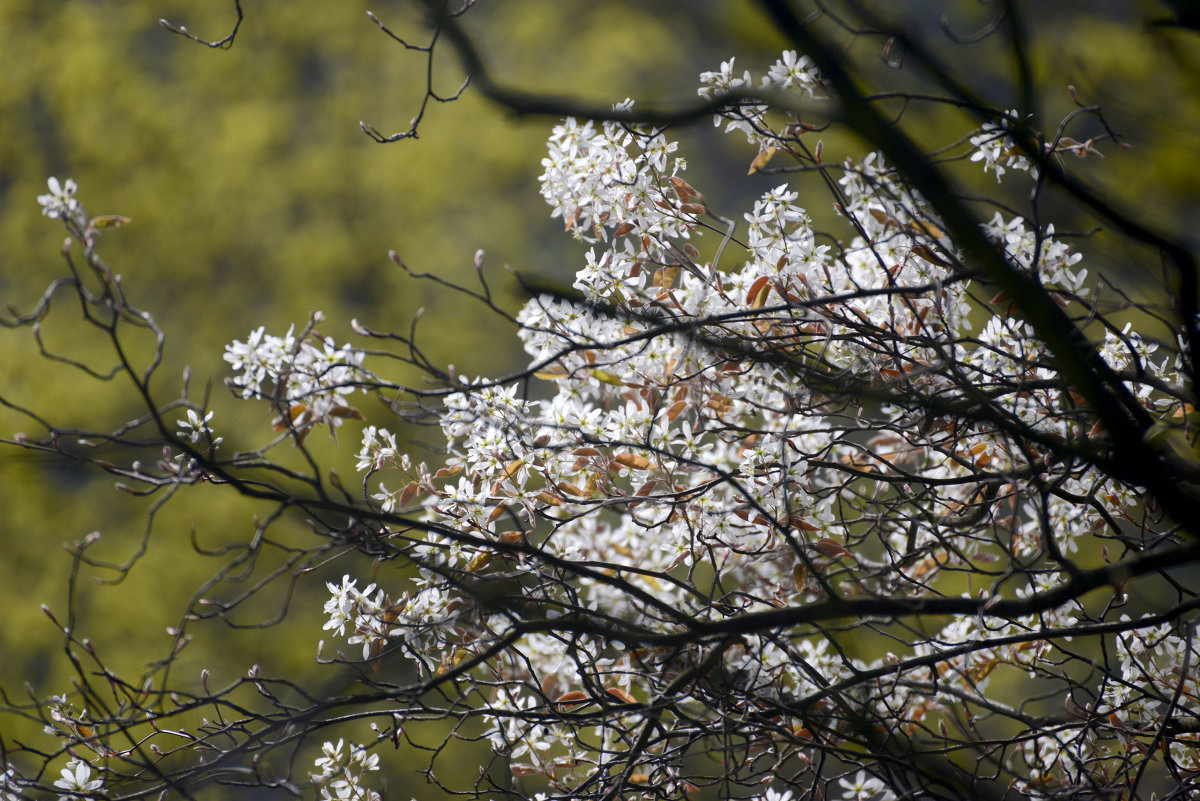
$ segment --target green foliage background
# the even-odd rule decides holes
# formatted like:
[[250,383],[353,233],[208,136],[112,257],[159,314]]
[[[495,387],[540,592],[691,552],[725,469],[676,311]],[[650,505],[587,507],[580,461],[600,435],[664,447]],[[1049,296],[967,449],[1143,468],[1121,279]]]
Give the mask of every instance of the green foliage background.
[[[386,133],[406,129],[423,96],[424,61],[385,37],[366,17],[363,2],[244,3],[247,19],[232,50],[213,51],[166,32],[156,23],[161,16],[206,38],[223,37],[234,21],[233,3],[154,0],[111,2],[0,0],[0,305],[25,311],[62,269],[59,223],[43,219],[34,200],[50,175],[75,178],[89,214],[127,214],[133,224],[104,234],[99,251],[139,306],[152,312],[167,334],[166,365],[156,386],[161,401],[177,396],[182,368],[191,365],[198,400],[210,378],[218,432],[247,445],[269,437],[269,412],[227,396],[222,347],[260,325],[278,334],[323,309],[326,333],[348,342],[351,317],[375,328],[404,330],[419,307],[428,354],[466,374],[497,374],[524,362],[512,331],[473,302],[406,277],[385,255],[392,248],[414,269],[469,283],[479,247],[509,309],[522,301],[500,265],[565,280],[575,271],[580,252],[538,196],[537,179],[550,120],[515,118],[469,90],[458,103],[430,107],[417,139],[380,147],[361,133],[360,119]],[[1080,162],[1079,175],[1109,188],[1113,200],[1174,231],[1191,231],[1200,144],[1199,65],[1191,34],[1146,31],[1137,20],[1156,5],[1063,4],[1031,24],[1036,81],[1048,122],[1070,110],[1069,82],[1085,102],[1101,102],[1134,151],[1101,144],[1106,162]],[[737,54],[740,68],[768,65],[783,45],[748,2],[483,2],[467,17],[502,79],[511,84],[609,103],[627,97],[686,101],[694,96],[695,74]],[[62,614],[70,560],[61,547],[97,530],[104,536],[91,555],[120,565],[140,551],[148,502],[123,495],[76,466],[4,448],[0,455],[0,582],[9,601],[0,635],[0,687],[19,698],[24,681],[41,697],[69,688],[60,635],[38,609],[42,602]],[[209,548],[246,539],[256,507],[212,486],[172,500],[156,520],[140,565],[116,589],[94,583],[120,575],[100,566],[83,570],[79,623],[114,669],[134,675],[171,645],[165,631],[217,563],[195,554],[192,537]],[[65,424],[106,430],[139,412],[126,388],[81,380],[79,372],[41,359],[28,329],[0,330],[0,394]],[[201,628],[180,669],[208,667],[225,681],[260,660],[266,674],[312,675],[322,597],[294,598],[295,619],[270,631]],[[746,197],[783,180],[775,175],[742,177],[753,152],[702,124],[685,135],[693,182],[722,213],[740,217]],[[47,345],[101,365],[112,361],[93,330],[80,326],[64,303],[44,326]],[[956,57],[971,83],[1016,104],[1000,41]],[[935,148],[971,127],[961,113],[917,109],[904,121]],[[964,30],[981,24],[990,12],[971,3],[912,3],[914,21],[933,28],[942,9]],[[390,0],[369,6],[389,27],[423,45],[428,34],[409,3]],[[1152,286],[1158,265],[1137,253],[1113,249],[1098,264]],[[326,442],[317,449],[348,477],[358,429],[347,426],[339,449]],[[437,90],[452,95],[464,75],[447,47],[436,62]],[[892,77],[877,57],[878,43],[843,39],[869,72]],[[43,433],[28,417],[2,410],[0,436]],[[861,155],[861,145],[827,134],[826,161]],[[266,595],[239,623],[271,617],[286,598]],[[810,203],[818,220],[832,220],[828,196],[816,187]],[[368,571],[347,559],[329,568],[329,576]],[[989,176],[973,175],[979,192],[996,192]],[[300,541],[307,530],[298,519],[287,524]],[[385,410],[367,408],[382,423]]]

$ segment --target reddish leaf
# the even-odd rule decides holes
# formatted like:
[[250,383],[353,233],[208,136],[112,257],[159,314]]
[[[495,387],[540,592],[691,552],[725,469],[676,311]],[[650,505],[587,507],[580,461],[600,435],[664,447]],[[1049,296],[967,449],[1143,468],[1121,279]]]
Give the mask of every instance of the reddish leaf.
[[842,544],[831,538],[822,538],[813,543],[813,547],[824,555],[834,558],[841,558],[848,557],[853,558],[851,552],[846,549]]
[[628,704],[635,704],[639,702],[628,692],[618,687],[612,686],[604,688],[606,692],[621,701]]
[[591,697],[580,691],[570,691],[558,697],[554,703],[557,705],[573,705],[583,703],[587,703],[591,701]]

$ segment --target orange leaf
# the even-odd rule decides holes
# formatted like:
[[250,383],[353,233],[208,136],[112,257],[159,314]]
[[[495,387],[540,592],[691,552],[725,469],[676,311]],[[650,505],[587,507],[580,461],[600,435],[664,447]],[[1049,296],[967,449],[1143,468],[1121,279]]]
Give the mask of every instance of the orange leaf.
[[580,691],[570,691],[558,697],[554,703],[560,705],[568,705],[591,702],[591,697]]
[[295,422],[307,409],[306,405],[298,403],[290,405],[283,418],[276,421],[274,425],[274,430],[279,431],[284,430],[292,426]]
[[647,470],[653,468],[653,463],[644,457],[635,454],[625,453],[621,453],[614,456],[613,461],[616,463],[629,468],[641,470]]
[[621,701],[628,704],[635,704],[639,702],[628,692],[618,687],[613,686],[611,687],[606,687],[605,691]]

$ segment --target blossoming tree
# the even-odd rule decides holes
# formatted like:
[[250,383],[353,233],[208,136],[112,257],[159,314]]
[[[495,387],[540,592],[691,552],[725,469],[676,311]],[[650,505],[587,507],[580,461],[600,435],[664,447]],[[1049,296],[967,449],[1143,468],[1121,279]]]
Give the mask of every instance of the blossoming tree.
[[[530,362],[516,375],[469,377],[430,362],[412,336],[353,322],[354,344],[338,344],[320,315],[280,336],[259,328],[226,349],[231,392],[274,424],[264,444],[222,440],[219,414],[186,396],[164,404],[150,390],[150,373],[120,350],[126,326],[158,332],[152,316],[133,307],[97,252],[97,233],[121,218],[87,216],[73,181],[50,180],[43,211],[67,226],[69,271],[17,325],[40,321],[56,291],[74,291],[117,350],[121,370],[146,401],[146,415],[93,440],[163,452],[157,464],[92,460],[137,492],[169,494],[208,481],[309,519],[317,543],[289,550],[275,569],[297,583],[334,557],[359,552],[376,566],[327,584],[318,660],[354,667],[354,688],[324,696],[254,670],[233,685],[145,689],[109,672],[80,671],[79,687],[42,713],[59,750],[14,749],[3,790],[7,798],[182,795],[207,782],[273,787],[335,799],[379,799],[381,764],[418,759],[427,778],[468,797],[561,799],[672,798],[1189,798],[1200,792],[1200,653],[1194,568],[1200,557],[1194,398],[1195,264],[1190,252],[1104,205],[1065,170],[1062,157],[1095,155],[1095,141],[1114,138],[1097,109],[1081,109],[1102,131],[1092,142],[1040,133],[1020,110],[991,109],[941,72],[943,99],[976,114],[942,164],[917,147],[858,88],[823,35],[783,2],[762,3],[794,45],[760,76],[726,63],[699,76],[699,102],[721,129],[757,147],[750,172],[777,172],[779,182],[734,219],[716,212],[718,188],[693,186],[663,113],[627,102],[554,125],[540,181],[550,212],[585,249],[572,288],[537,288],[512,322]],[[1167,312],[1114,295],[1088,267],[1087,253],[1039,217],[1038,200],[1059,187],[1127,237],[1154,245],[1166,261]],[[358,493],[323,480],[308,437],[323,427],[357,443]],[[979,170],[1029,190],[1026,212],[963,199],[952,176]],[[543,110],[492,81],[455,16],[431,7],[438,32],[456,44],[484,92],[521,110]],[[844,124],[876,148],[839,164],[822,161],[821,128]],[[407,452],[403,432],[419,422],[435,424],[446,445],[438,458]],[[52,785],[18,767],[23,752],[71,758]],[[484,741],[491,756],[465,770],[444,764],[458,739]],[[60,453],[70,433],[47,423],[47,433],[17,438],[17,447]],[[804,205],[833,204],[841,230],[817,231]],[[897,29],[887,44],[931,65],[934,57]],[[481,271],[479,288],[449,287],[502,315]],[[380,396],[395,417],[368,424],[362,395]],[[286,752],[287,773],[268,777],[254,766],[272,752]],[[420,368],[432,381],[421,388],[397,382],[396,365]],[[63,623],[75,660],[87,661],[88,647]],[[431,744],[413,731],[440,720],[442,737]]]

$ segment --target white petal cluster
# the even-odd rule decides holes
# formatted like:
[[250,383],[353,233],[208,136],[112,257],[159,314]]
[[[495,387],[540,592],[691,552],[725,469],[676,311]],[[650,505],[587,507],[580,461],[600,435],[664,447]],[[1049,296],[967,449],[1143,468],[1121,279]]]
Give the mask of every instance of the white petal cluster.
[[98,794],[104,783],[102,778],[91,779],[92,769],[91,765],[81,759],[71,759],[61,771],[61,777],[54,782],[54,786],[62,790],[59,797],[65,801],[73,801]]
[[[705,646],[657,651],[584,635],[515,634],[513,621],[581,615],[644,632],[676,633],[681,619],[711,621],[839,596],[984,598],[985,588],[964,589],[961,574],[1004,576],[1004,564],[1021,566],[1003,593],[1027,600],[1071,580],[1062,560],[1084,553],[1109,520],[1132,520],[1142,502],[1137,488],[1056,458],[1052,444],[1096,436],[1033,329],[1003,307],[971,296],[970,267],[935,212],[876,153],[842,165],[838,207],[848,231],[840,242],[817,236],[795,188],[784,182],[763,193],[744,216],[739,264],[716,264],[700,255],[706,208],[662,132],[568,120],[553,129],[541,192],[568,230],[591,245],[575,278],[581,301],[542,295],[517,315],[532,374],[550,387],[536,396],[527,384],[465,379],[444,401],[439,420],[447,447],[446,465],[434,473],[400,453],[393,433],[371,426],[365,429],[357,463],[383,512],[423,515],[430,532],[412,549],[419,575],[395,601],[372,585],[360,593],[349,576],[330,588],[325,628],[362,647],[364,660],[395,647],[425,672],[471,671],[491,688],[488,739],[520,775],[587,776],[617,747],[613,726],[589,728],[557,713],[603,708],[618,720],[629,707],[655,697],[678,671],[705,663]],[[821,632],[798,629],[775,636],[746,633],[709,668],[711,680],[753,697],[800,705],[840,681],[855,685],[844,696],[910,734],[987,690],[996,670],[1051,679],[1059,675],[1054,648],[1030,633],[1078,625],[1083,607],[1066,605],[1002,622],[982,614],[956,617],[905,643],[906,655],[857,660]],[[1082,256],[1044,228],[997,214],[984,228],[1013,266],[1037,278],[1064,306],[1090,298]],[[1178,635],[1133,632],[1121,643],[1131,674],[1101,690],[1114,713],[1145,721],[1162,712],[1162,702],[1133,704],[1120,688],[1161,682],[1158,698],[1170,698],[1187,651]],[[1174,396],[1154,390],[1175,379],[1154,344],[1128,329],[1107,334],[1100,354],[1152,409],[1176,411]],[[261,397],[268,382],[291,399],[291,382],[303,344],[262,335],[229,350],[244,393]],[[1061,737],[1026,736],[1019,755],[1037,781],[1072,782],[1103,747],[1079,728],[1068,760]],[[821,80],[808,60],[786,52],[762,84],[819,98]],[[739,103],[718,113],[718,122],[764,146],[782,141],[767,123],[765,108]],[[859,770],[830,787],[848,801],[896,798],[880,778]],[[997,128],[975,144],[988,170],[1028,169]],[[754,81],[729,61],[700,79],[706,97],[749,91]],[[915,393],[964,409],[986,397],[1005,419],[948,414],[909,401]],[[869,389],[881,398],[856,410],[832,400],[844,384]],[[326,369],[353,385],[354,354],[339,350]],[[689,710],[699,720],[712,711],[698,700]],[[854,684],[867,670],[886,678]],[[891,671],[906,658],[920,667]]]
[[282,336],[267,335],[263,326],[251,333],[245,342],[236,341],[226,347],[224,358],[240,374],[229,379],[230,385],[242,398],[268,400],[287,412],[287,419],[281,423],[281,428],[290,426],[302,433],[321,423],[336,427],[344,418],[358,415],[346,402],[345,397],[365,387],[372,377],[362,366],[366,354],[348,344],[339,347],[332,338],[322,336],[314,332],[298,337],[293,326]]
[[327,740],[322,747],[322,754],[314,763],[319,772],[311,776],[312,783],[320,789],[322,801],[380,801],[380,794],[363,784],[366,774],[379,770],[379,758],[377,754],[370,754],[364,746],[351,744],[347,750],[344,740],[339,739],[336,744]]
[[990,122],[984,123],[979,133],[970,137],[970,144],[975,150],[971,156],[971,162],[983,162],[985,173],[991,170],[999,183],[1008,169],[1029,172],[1033,178],[1037,178],[1038,172],[1026,153],[1019,148],[1007,131],[1019,122],[1019,113],[1015,110],[1009,110],[998,123]]
[[[591,120],[581,124],[570,117],[555,128],[549,140],[548,156],[542,160],[541,192],[552,208],[552,216],[563,219],[566,230],[578,238],[589,241],[606,240],[613,236],[631,236],[629,247],[636,250],[636,238],[647,235],[685,236],[700,209],[689,209],[670,179],[687,167],[681,159],[670,157],[677,150],[677,143],[668,139],[660,132],[608,122],[598,128]],[[631,109],[633,101],[627,101],[617,109]]]
[[23,801],[24,797],[24,784],[14,768],[8,765],[5,770],[0,774],[0,801]]
[[215,435],[209,424],[214,415],[214,411],[209,411],[202,417],[195,409],[187,409],[185,417],[177,421],[178,429],[177,434],[179,438],[194,444],[205,444],[215,448],[223,442],[223,438]]
[[38,196],[37,201],[42,207],[42,213],[47,217],[53,219],[62,219],[71,223],[81,229],[85,226],[87,217],[79,200],[75,197],[78,187],[75,181],[69,178],[61,183],[57,177],[50,177],[47,181],[49,192]]

